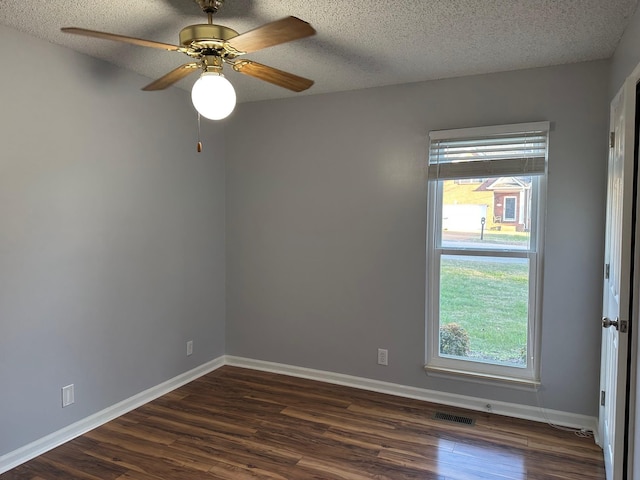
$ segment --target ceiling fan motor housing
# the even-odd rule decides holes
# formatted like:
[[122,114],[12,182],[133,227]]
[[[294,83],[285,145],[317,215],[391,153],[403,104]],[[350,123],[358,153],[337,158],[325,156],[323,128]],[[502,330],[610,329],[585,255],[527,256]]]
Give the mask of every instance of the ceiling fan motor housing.
[[188,49],[191,56],[196,56],[199,54],[205,54],[209,52],[219,52],[221,55],[225,53],[224,43],[239,34],[234,30],[224,26],[212,24],[197,24],[188,26],[182,29],[179,35],[180,45]]

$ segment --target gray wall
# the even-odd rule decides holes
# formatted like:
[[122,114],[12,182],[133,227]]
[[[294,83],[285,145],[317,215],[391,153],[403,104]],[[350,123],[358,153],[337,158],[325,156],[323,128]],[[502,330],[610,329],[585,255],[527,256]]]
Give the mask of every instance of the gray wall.
[[[608,106],[608,61],[565,66],[471,77],[241,105],[231,121],[228,140],[234,147],[227,153],[227,354],[319,369],[443,391],[534,405],[537,399],[532,393],[425,376],[422,369],[424,356],[426,189],[424,173],[428,130],[547,120],[553,122],[550,144],[542,355],[542,400],[547,408],[597,416],[599,369],[601,294]],[[389,367],[376,366],[376,348],[389,348]]]
[[[0,335],[0,456],[17,448],[225,353],[356,375],[415,386],[526,404],[537,402],[531,393],[424,376],[425,200],[424,166],[428,130],[542,120],[552,121],[544,302],[542,396],[546,407],[589,415],[597,414],[604,183],[608,108],[607,89],[635,58],[634,39],[622,41],[610,76],[607,61],[241,105],[228,122],[228,152],[219,124],[204,124],[205,155],[194,153],[195,120],[187,92],[175,89],[155,94],[138,91],[149,80],[0,26],[0,57],[8,67],[0,79],[2,106],[0,113]],[[76,385],[76,405],[60,408],[60,387],[69,383]],[[389,348],[390,367],[376,366],[376,348]],[[31,57],[20,54],[23,48],[38,52],[40,83]],[[195,355],[185,357],[185,341],[195,339]],[[225,347],[225,213],[227,302]],[[640,31],[635,19],[629,31]]]
[[627,26],[611,61],[610,94],[611,100],[620,88],[626,79],[640,62],[640,8],[636,8],[634,15],[631,18]]
[[[0,26],[0,57],[4,66],[0,80],[0,335],[0,456],[17,448],[225,353],[224,138],[210,123],[204,128],[206,154],[195,154],[196,124],[188,93],[174,89],[154,94],[139,91],[150,80]],[[61,386],[75,383],[76,404],[62,410]],[[186,358],[186,340],[195,340],[193,356]]]

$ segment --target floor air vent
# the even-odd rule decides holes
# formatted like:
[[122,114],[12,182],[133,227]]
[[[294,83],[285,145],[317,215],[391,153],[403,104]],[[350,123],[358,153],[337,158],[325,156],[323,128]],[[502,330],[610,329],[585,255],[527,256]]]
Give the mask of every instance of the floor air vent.
[[474,425],[475,421],[474,419],[467,417],[456,415],[440,412],[436,412],[433,418],[437,420],[449,422],[463,425],[472,426]]

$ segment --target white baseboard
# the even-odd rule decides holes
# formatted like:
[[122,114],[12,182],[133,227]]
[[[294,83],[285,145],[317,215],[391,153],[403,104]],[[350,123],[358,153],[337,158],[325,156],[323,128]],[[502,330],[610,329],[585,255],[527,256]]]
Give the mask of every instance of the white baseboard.
[[116,404],[0,457],[0,474],[5,472],[52,449],[182,386],[224,365],[228,365],[282,374],[383,393],[478,411],[486,411],[486,405],[491,403],[492,413],[518,418],[588,430],[593,432],[598,443],[597,418],[588,416],[530,406],[484,399],[413,387],[354,376],[264,361],[232,356],[222,356],[131,397]]
[[5,472],[60,445],[116,418],[180,387],[206,374],[219,368],[225,364],[224,357],[220,357],[133,396],[81,420],[0,457],[0,474]]
[[487,412],[487,404],[491,404],[491,412],[500,415],[558,425],[574,428],[583,429],[593,432],[597,442],[597,418],[589,416],[541,408],[537,406],[524,405],[485,399],[414,387],[330,372],[227,355],[224,364],[282,374],[388,394],[477,411]]

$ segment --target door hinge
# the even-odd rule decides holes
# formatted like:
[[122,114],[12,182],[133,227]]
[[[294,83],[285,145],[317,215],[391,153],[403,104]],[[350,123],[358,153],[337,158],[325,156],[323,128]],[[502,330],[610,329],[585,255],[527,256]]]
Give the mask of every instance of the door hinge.
[[605,279],[609,279],[610,277],[610,264],[606,264],[605,267]]
[[600,404],[601,406],[605,406],[605,391],[603,390],[601,391],[600,400]]
[[626,320],[620,320],[619,325],[619,332],[622,333],[627,333],[628,331],[628,321]]
[[610,140],[609,144],[610,148],[614,148],[615,144],[615,132],[610,132]]

